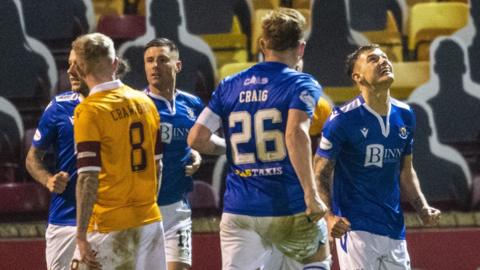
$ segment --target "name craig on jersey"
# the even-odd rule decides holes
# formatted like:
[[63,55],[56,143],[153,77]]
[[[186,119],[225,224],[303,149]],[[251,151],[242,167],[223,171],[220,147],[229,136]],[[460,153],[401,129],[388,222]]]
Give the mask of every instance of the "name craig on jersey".
[[260,102],[265,102],[268,98],[268,90],[245,90],[240,92],[239,97],[239,102],[241,103]]
[[167,143],[169,144],[174,140],[178,140],[185,141],[188,136],[189,130],[188,128],[180,127],[173,127],[172,123],[168,123],[164,122],[166,123],[161,123],[160,127],[161,133],[161,139],[163,143]]
[[384,163],[393,163],[399,161],[402,155],[402,149],[398,148],[386,148],[380,144],[371,144],[366,146],[365,159],[364,167],[372,166],[376,166],[382,168]]

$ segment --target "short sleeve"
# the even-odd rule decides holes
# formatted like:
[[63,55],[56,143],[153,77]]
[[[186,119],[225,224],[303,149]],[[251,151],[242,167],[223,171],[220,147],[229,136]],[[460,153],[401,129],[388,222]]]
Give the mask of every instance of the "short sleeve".
[[55,140],[57,132],[56,119],[57,112],[58,108],[57,104],[53,99],[48,105],[45,110],[40,120],[34,136],[32,141],[32,145],[40,149],[47,149]]
[[223,83],[223,81],[222,81],[213,93],[211,99],[208,104],[208,107],[211,111],[220,116],[221,115],[222,115],[223,108],[222,110],[221,93],[221,91]]
[[77,154],[77,164],[78,172],[89,171],[100,171],[101,167],[100,146],[100,139],[101,141],[100,131],[97,122],[96,116],[94,112],[90,111],[81,103],[75,110],[74,119],[74,136]]
[[311,118],[315,109],[317,102],[320,97],[321,93],[321,88],[319,84],[313,79],[309,77],[303,77],[298,79],[295,85],[296,89],[294,91],[289,105],[289,109],[296,109],[301,110],[306,112],[310,118]]
[[346,133],[341,125],[342,117],[337,111],[333,111],[324,126],[322,132],[322,136],[318,147],[316,153],[318,155],[328,159],[336,159],[341,151],[344,143],[346,140]]

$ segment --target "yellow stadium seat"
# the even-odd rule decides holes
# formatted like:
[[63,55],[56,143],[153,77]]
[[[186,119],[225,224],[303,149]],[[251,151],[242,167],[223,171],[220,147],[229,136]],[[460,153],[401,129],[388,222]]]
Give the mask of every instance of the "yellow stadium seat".
[[92,3],[93,1],[94,12],[97,17],[98,18],[102,16],[103,15],[123,15],[124,11],[124,0],[93,0]]
[[247,43],[247,37],[241,30],[240,22],[236,16],[233,17],[232,29],[230,33],[220,34],[210,34],[201,36],[204,41],[210,46],[216,58],[217,66],[220,67],[228,63],[245,62],[248,60]]
[[253,0],[253,6],[254,10],[261,9],[274,9],[279,8],[281,4],[281,0]]
[[355,87],[353,86],[351,87],[325,87],[324,86],[323,91],[335,104],[340,105],[350,100],[351,100],[360,94],[359,90]]
[[226,77],[234,74],[239,72],[256,64],[256,62],[246,62],[242,63],[236,63],[226,64],[220,68],[219,73],[220,80],[224,79]]
[[401,34],[398,27],[393,14],[391,11],[387,11],[387,16],[386,25],[384,30],[377,31],[361,32],[366,37],[373,43],[379,44],[381,48],[388,56],[391,61],[399,62],[403,61],[403,49],[402,45]]
[[293,0],[292,3],[292,8],[297,9],[306,9],[310,10],[311,8],[311,4],[312,0]]
[[415,62],[392,62],[395,76],[394,82],[391,87],[391,95],[396,98],[401,100],[405,100],[408,98],[412,91],[429,80],[430,76],[430,70],[428,61],[419,61]]
[[406,0],[407,6],[409,7],[413,7],[415,4],[420,3],[436,2],[438,1],[435,0]]
[[441,35],[450,35],[467,24],[469,16],[469,7],[467,4],[458,2],[439,2],[435,3],[420,3],[413,6],[410,16],[410,22],[408,34],[408,51],[418,60],[428,60],[430,43],[437,37]]

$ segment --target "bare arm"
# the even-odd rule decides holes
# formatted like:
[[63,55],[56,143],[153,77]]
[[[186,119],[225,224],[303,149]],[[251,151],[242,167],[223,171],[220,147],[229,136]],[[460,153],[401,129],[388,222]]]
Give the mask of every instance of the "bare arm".
[[94,269],[99,268],[99,264],[96,258],[96,251],[93,251],[87,239],[87,233],[88,227],[93,210],[93,207],[96,200],[98,187],[98,172],[94,171],[88,171],[86,172],[80,172],[78,175],[76,188],[77,222],[77,244],[81,257],[81,261],[85,263],[90,267]]
[[440,212],[439,210],[429,206],[428,202],[426,200],[424,195],[421,190],[418,177],[413,167],[412,160],[412,154],[404,157],[401,170],[400,181],[402,195],[406,197],[409,202],[413,207],[419,215],[425,225],[433,225],[438,223],[440,216]]
[[287,148],[291,162],[298,177],[301,185],[304,191],[306,207],[307,205],[306,213],[313,221],[317,221],[325,215],[328,210],[324,202],[320,198],[313,174],[311,147],[310,138],[308,133],[310,121],[307,114],[305,112],[295,109],[290,109],[288,115],[285,139]]
[[99,181],[98,180],[98,172],[94,171],[88,171],[79,173],[77,181],[76,191],[77,207],[77,238],[82,239],[86,239],[86,235],[91,215],[92,215],[93,207],[96,200]]
[[69,176],[68,173],[62,171],[54,175],[48,171],[43,161],[44,156],[46,151],[37,148],[33,146],[31,146],[27,155],[26,160],[26,169],[35,180],[47,188],[51,192],[61,193],[64,191],[69,180]]
[[331,187],[333,179],[332,178],[335,162],[334,160],[331,160],[315,155],[314,159],[314,163],[315,175],[316,181],[319,187],[319,193],[321,198],[330,209],[331,197]]
[[226,150],[226,145],[224,139],[219,137],[211,132],[210,129],[201,124],[197,123],[191,128],[187,141],[191,148],[199,152],[204,154],[219,155],[225,154]]
[[[331,191],[333,180],[333,173],[335,165],[335,160],[331,160],[315,155],[314,163],[315,173],[316,180],[319,186],[319,192],[322,199],[327,205],[330,209],[331,199]],[[348,230],[349,232],[351,226],[350,223],[346,218],[333,215],[331,212],[326,215],[327,219],[328,228],[331,236],[337,238],[342,237]]]

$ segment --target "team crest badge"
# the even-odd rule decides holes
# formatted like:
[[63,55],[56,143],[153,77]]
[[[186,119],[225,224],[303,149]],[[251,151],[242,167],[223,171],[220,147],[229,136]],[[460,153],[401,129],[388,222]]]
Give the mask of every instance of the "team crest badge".
[[408,136],[408,132],[406,128],[407,127],[401,127],[399,131],[399,137],[403,139],[406,139]]
[[194,121],[196,120],[195,114],[193,110],[189,107],[186,107],[187,115],[188,118]]

